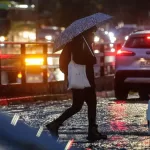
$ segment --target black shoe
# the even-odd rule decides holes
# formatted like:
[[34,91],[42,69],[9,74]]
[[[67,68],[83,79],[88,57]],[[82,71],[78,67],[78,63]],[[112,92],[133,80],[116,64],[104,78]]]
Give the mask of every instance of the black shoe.
[[89,128],[89,130],[87,140],[91,141],[102,140],[100,139],[106,140],[107,139],[107,135],[102,135],[102,134],[98,132],[97,127],[97,125],[92,126],[94,127]]
[[50,133],[53,137],[58,138],[60,136],[58,134],[59,124],[58,124],[53,121],[53,122],[50,123],[46,125],[46,126]]

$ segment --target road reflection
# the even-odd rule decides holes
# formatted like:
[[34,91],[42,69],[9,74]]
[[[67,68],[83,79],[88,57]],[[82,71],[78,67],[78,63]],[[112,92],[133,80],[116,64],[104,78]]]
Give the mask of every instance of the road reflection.
[[[147,102],[134,99],[128,100],[116,100],[112,97],[107,97],[105,98],[98,98],[97,121],[99,126],[99,130],[103,133],[108,134],[108,140],[103,140],[97,141],[91,144],[86,140],[88,124],[87,113],[87,107],[88,106],[84,105],[81,111],[76,115],[66,121],[59,131],[60,138],[60,142],[66,142],[72,138],[74,139],[76,145],[80,147],[87,148],[94,150],[100,150],[98,149],[107,150],[115,150],[119,149],[134,150],[150,150],[150,138],[148,134],[147,123],[146,116]],[[46,120],[51,121],[65,110],[71,105],[71,101],[64,100],[66,101],[42,101],[36,102],[20,105],[10,105],[1,107],[1,111],[6,112],[9,114],[14,115],[14,113],[20,113],[24,121],[30,126],[37,127],[45,122]]]
[[125,131],[129,128],[126,126],[126,122],[124,120],[125,117],[127,117],[126,110],[127,109],[125,103],[127,102],[125,101],[116,101],[115,100],[114,105],[108,105],[108,109],[110,113],[110,115],[112,119],[110,120],[110,124],[111,130],[116,131]]

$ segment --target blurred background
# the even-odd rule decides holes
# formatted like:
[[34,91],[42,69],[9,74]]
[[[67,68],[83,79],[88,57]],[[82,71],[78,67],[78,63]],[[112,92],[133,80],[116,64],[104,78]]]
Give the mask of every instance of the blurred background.
[[[150,23],[150,1],[146,0],[140,1],[132,0],[114,0],[111,2],[108,0],[87,0],[89,1],[83,0],[51,0],[18,0],[14,1],[4,0],[0,0],[0,41],[6,40],[13,41],[27,41],[44,40],[49,41],[54,40],[57,35],[66,27],[75,20],[97,12],[102,12],[114,16],[114,20],[106,24],[103,28],[99,29],[97,34],[100,35],[101,41],[107,42],[111,39],[111,42],[121,41],[126,39],[128,34],[135,30],[149,29]],[[104,33],[109,36],[109,39],[102,34]],[[98,37],[94,40],[98,41]]]
[[[10,41],[13,42],[53,42],[60,33],[69,25],[74,21],[80,18],[99,12],[105,13],[114,16],[113,21],[108,22],[104,25],[98,27],[93,40],[93,50],[97,58],[97,63],[95,66],[95,77],[100,77],[100,58],[101,44],[105,43],[104,49],[107,54],[105,56],[106,69],[105,72],[107,74],[113,74],[115,65],[115,52],[117,48],[115,46],[116,43],[122,43],[128,39],[128,35],[132,32],[137,30],[150,29],[150,1],[146,0],[140,1],[142,0],[112,0],[114,1],[106,0],[50,0],[18,0],[14,1],[6,0],[0,0],[0,42]],[[59,69],[59,57],[55,58],[49,57],[48,62],[49,67],[47,76],[49,81],[56,80],[64,80],[64,76]],[[35,82],[42,82],[42,72],[39,77],[39,72],[41,72],[41,66],[37,72],[38,64],[33,64],[33,60],[35,62],[41,61],[42,58],[32,59],[32,60],[28,58],[26,61],[29,73],[27,73],[28,75],[27,81],[34,81],[33,78],[35,78],[35,74],[37,74]],[[6,44],[0,43],[0,54],[21,54],[21,48],[19,44]],[[42,50],[41,46],[35,44],[31,45],[26,44],[26,54],[41,54]],[[20,63],[11,59],[4,59],[0,61],[2,66],[20,66]],[[21,76],[20,71],[17,70],[15,73],[14,78],[8,82],[15,82],[20,83],[22,75]],[[10,76],[8,71],[2,71],[2,80],[7,84],[6,79],[12,77],[12,71]],[[50,44],[48,47],[48,53],[51,54],[52,52],[52,47]],[[40,65],[44,65],[42,61]],[[37,68],[35,72],[33,68]],[[35,66],[31,68],[28,66],[34,66]],[[60,54],[61,51],[57,53]]]

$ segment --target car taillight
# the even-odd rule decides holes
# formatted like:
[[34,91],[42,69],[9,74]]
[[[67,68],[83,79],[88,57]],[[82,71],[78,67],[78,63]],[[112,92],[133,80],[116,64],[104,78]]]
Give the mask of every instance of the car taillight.
[[150,36],[147,36],[147,40],[150,40]]
[[118,50],[116,54],[116,55],[121,56],[134,56],[136,54],[134,52],[125,50]]

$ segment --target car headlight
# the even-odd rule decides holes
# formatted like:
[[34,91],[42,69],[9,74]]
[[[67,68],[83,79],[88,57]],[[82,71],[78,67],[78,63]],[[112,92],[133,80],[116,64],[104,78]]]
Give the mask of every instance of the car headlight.
[[5,37],[4,36],[0,36],[0,42],[4,42],[5,41]]
[[97,54],[101,51],[98,50],[94,50],[94,53]]
[[54,38],[50,35],[46,35],[48,36],[45,36],[45,39],[48,41],[50,41]]
[[125,40],[128,40],[129,36],[125,36]]
[[96,43],[100,41],[100,38],[97,36],[94,37],[94,42]]

